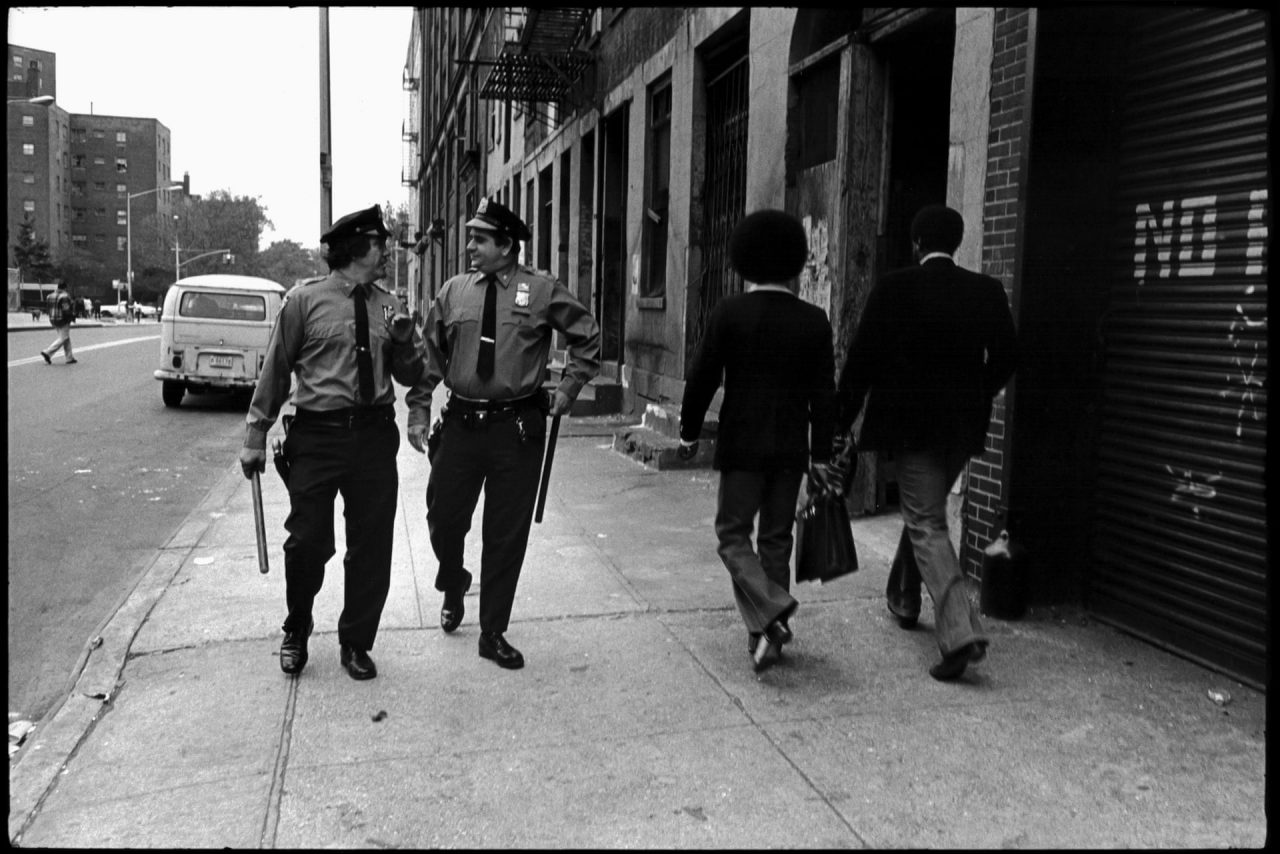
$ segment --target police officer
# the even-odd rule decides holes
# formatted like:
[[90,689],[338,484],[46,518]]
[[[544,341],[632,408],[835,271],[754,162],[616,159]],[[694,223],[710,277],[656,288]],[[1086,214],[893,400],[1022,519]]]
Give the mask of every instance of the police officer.
[[288,293],[275,324],[247,417],[247,433],[239,459],[246,477],[265,469],[265,438],[291,391],[291,374],[296,375],[294,420],[284,443],[291,508],[285,526],[289,534],[284,546],[287,608],[279,663],[286,674],[299,674],[307,660],[307,640],[313,628],[312,605],[322,585],[326,561],[335,553],[333,523],[335,494],[343,494],[347,552],[344,559],[344,607],[337,624],[341,664],[353,679],[372,679],[378,674],[370,655],[389,588],[393,529],[398,491],[397,453],[400,435],[394,421],[393,379],[408,387],[420,379],[425,363],[421,341],[406,310],[394,296],[374,283],[386,274],[388,234],[377,205],[342,217],[322,236],[329,276],[300,284]]
[[[430,309],[424,327],[428,363],[422,378],[406,396],[409,407],[408,440],[417,451],[424,452],[433,390],[442,380],[451,393],[444,409],[438,448],[434,449],[426,497],[429,534],[439,565],[435,585],[444,595],[440,621],[445,633],[456,630],[464,614],[463,598],[473,578],[463,566],[464,542],[482,486],[485,492],[482,537],[479,655],[507,669],[523,667],[523,656],[505,638],[534,511],[545,437],[545,416],[568,413],[581,388],[599,371],[600,329],[586,308],[558,281],[518,264],[521,242],[531,238],[530,230],[512,211],[490,199],[481,199],[474,218],[466,222],[470,271],[447,280]],[[549,399],[542,389],[554,330],[565,334],[568,370]]]

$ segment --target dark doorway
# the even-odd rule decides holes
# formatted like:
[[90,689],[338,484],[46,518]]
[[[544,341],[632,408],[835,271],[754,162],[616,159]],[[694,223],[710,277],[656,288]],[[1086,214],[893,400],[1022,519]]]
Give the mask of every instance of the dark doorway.
[[601,160],[601,251],[600,286],[597,290],[598,304],[595,308],[601,331],[601,359],[621,364],[624,359],[623,345],[627,280],[626,269],[626,226],[629,107],[627,103],[605,119],[603,133],[603,148]]

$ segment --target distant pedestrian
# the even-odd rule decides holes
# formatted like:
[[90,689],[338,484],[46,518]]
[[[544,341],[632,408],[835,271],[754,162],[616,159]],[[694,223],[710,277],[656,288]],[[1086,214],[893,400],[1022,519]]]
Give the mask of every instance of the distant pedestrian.
[[[806,471],[821,488],[828,488],[833,476],[828,468],[832,447],[834,364],[832,328],[823,310],[797,297],[797,278],[808,257],[808,242],[802,226],[794,217],[780,210],[760,210],[745,217],[730,234],[729,259],[746,283],[746,292],[719,301],[713,309],[703,341],[688,373],[680,419],[681,458],[694,457],[706,412],[719,385],[724,386],[713,466],[720,471],[715,524],[718,552],[732,579],[734,599],[748,632],[748,652],[757,671],[779,661],[782,646],[793,639],[788,620],[799,605],[789,592],[797,497]],[[750,538],[758,516],[759,526],[754,549]]]
[[50,306],[49,310],[50,322],[57,334],[55,341],[39,353],[47,364],[52,364],[51,357],[61,348],[64,352],[65,364],[75,364],[78,360],[74,358],[69,328],[75,319],[75,304],[64,283],[59,283],[54,293],[49,299]]
[[92,300],[92,316],[94,320],[101,320],[101,304],[100,300]]
[[341,664],[353,679],[372,679],[378,672],[370,656],[389,589],[398,488],[396,457],[401,438],[395,423],[395,393],[392,380],[409,386],[419,379],[424,367],[422,342],[404,305],[374,282],[386,275],[388,232],[378,205],[340,218],[321,238],[330,275],[290,289],[278,314],[248,412],[246,439],[238,459],[247,478],[266,469],[266,436],[293,388],[294,419],[284,443],[290,503],[284,548],[287,614],[279,664],[286,674],[298,674],[306,664],[314,598],[321,589],[327,561],[334,555],[334,498],[342,494],[345,521],[344,606],[337,625]]
[[[429,536],[439,565],[434,587],[444,594],[439,624],[446,633],[456,630],[464,615],[463,598],[473,578],[463,565],[465,541],[482,488],[485,496],[482,529],[478,654],[509,670],[523,667],[524,656],[505,639],[535,508],[546,433],[546,416],[567,414],[583,386],[599,372],[600,328],[587,309],[561,282],[518,264],[521,243],[531,237],[527,224],[503,205],[485,197],[465,225],[471,270],[447,280],[429,310],[424,331],[429,363],[422,379],[405,397],[409,407],[408,439],[415,450],[425,453],[433,389],[442,381],[451,392],[442,419],[438,450],[431,453],[431,470],[426,496]],[[565,335],[567,368],[549,403],[543,385],[553,333],[558,331]]]
[[959,212],[940,204],[920,209],[909,229],[918,265],[886,273],[870,292],[840,378],[837,396],[837,433],[847,432],[866,402],[858,449],[883,451],[895,459],[904,530],[886,587],[887,606],[903,628],[913,628],[920,609],[922,580],[934,602],[935,636],[943,659],[929,672],[937,680],[955,679],[984,656],[989,642],[977,609],[965,591],[964,576],[949,535],[946,513],[947,493],[970,456],[983,453],[993,399],[1012,376],[1015,366],[1016,333],[1005,292],[998,280],[957,266],[952,256],[961,243],[965,225]]

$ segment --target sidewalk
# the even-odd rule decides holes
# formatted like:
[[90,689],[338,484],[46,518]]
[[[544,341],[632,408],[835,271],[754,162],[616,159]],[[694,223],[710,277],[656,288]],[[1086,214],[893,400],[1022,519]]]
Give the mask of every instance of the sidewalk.
[[[32,317],[29,311],[20,312],[8,311],[7,323],[9,332],[34,330],[53,331],[46,313],[42,313],[38,319]],[[125,325],[125,321],[117,321],[110,319],[96,320],[85,318],[77,318],[71,329],[121,325]],[[154,320],[147,321],[143,320],[142,325],[150,324],[158,328],[159,324]]]
[[[712,532],[716,479],[711,471],[655,472],[609,449],[610,423],[579,418],[564,423],[544,523],[534,527],[508,638],[527,658],[524,670],[506,671],[477,656],[477,588],[466,597],[466,618],[456,634],[443,635],[423,506],[428,464],[403,441],[392,588],[376,646],[377,679],[355,683],[339,667],[336,630],[342,587],[342,530],[317,607],[308,666],[297,680],[281,674],[277,658],[284,607],[282,542],[288,494],[270,466],[262,479],[271,573],[258,574],[249,483],[235,464],[168,542],[119,612],[106,624],[71,697],[37,728],[10,769],[9,839],[25,847],[466,847],[960,847],[1259,847],[1265,844],[1265,696],[1070,611],[990,624],[989,657],[957,683],[936,683],[925,671],[937,658],[927,606],[919,629],[905,633],[886,615],[881,594],[900,523],[890,514],[855,522],[862,570],[826,586],[799,585],[794,641],[777,667],[755,675]],[[478,515],[467,564],[478,567]],[[1230,692],[1225,706],[1209,699],[1209,688]]]

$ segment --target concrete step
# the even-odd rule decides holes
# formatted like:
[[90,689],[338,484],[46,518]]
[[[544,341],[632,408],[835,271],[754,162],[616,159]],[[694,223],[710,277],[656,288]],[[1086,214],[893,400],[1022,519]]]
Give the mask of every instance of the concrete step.
[[[574,403],[570,415],[574,417],[581,417],[617,414],[622,411],[623,393],[621,384],[609,377],[597,376],[584,386]],[[564,377],[564,363],[553,360],[548,366],[550,379],[549,384],[553,389]]]
[[663,470],[711,468],[714,452],[714,442],[700,441],[697,455],[689,461],[681,461],[677,454],[679,440],[639,425],[633,425],[615,431],[612,444],[613,450],[624,454],[652,468]]

